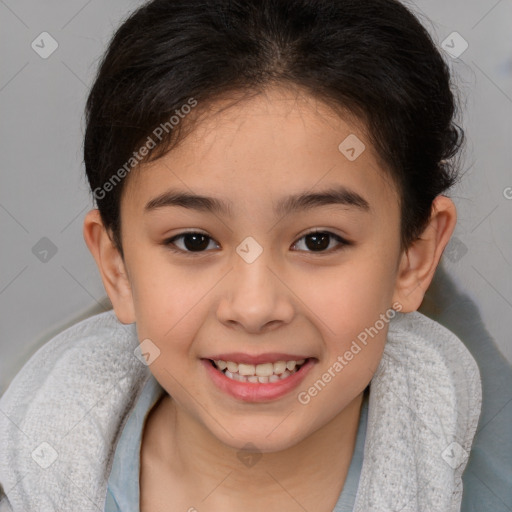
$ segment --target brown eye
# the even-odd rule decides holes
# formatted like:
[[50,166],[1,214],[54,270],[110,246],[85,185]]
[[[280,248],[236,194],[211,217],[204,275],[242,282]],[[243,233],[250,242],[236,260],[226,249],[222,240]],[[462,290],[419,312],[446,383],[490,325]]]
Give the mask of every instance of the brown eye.
[[[176,252],[188,252],[192,253],[203,252],[207,249],[210,243],[213,239],[205,234],[198,232],[186,232],[175,236],[165,241],[164,244],[172,250]],[[174,242],[182,238],[182,248],[178,247],[177,249],[173,247],[178,245]]]
[[[299,241],[304,239],[305,241],[306,252],[328,252],[325,250],[330,247],[333,239],[338,242],[335,246],[335,250],[342,248],[350,243],[339,236],[333,233],[326,231],[313,231],[303,236]],[[300,242],[296,242],[296,245]]]
[[[208,249],[213,239],[204,233],[191,231],[179,234],[163,242],[164,245],[174,252],[196,255],[207,252]],[[305,252],[318,253],[333,252],[351,244],[352,243],[335,234],[327,231],[318,231],[318,230],[306,234],[302,237],[293,245],[295,246],[299,244],[301,240],[305,240],[304,247],[306,248],[298,249]],[[180,243],[175,243],[180,240]]]

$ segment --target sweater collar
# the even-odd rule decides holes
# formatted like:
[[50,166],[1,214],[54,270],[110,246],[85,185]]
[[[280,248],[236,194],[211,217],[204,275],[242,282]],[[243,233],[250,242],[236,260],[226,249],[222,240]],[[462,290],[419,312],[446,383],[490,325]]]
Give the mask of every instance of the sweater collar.
[[[151,373],[136,355],[139,346],[135,326],[120,324],[112,310],[87,319],[67,329],[41,347],[22,368],[0,400],[0,480],[13,510],[103,510],[109,473],[112,467],[115,449],[125,423]],[[418,312],[397,314],[390,322],[387,341],[381,361],[371,383],[364,456],[354,512],[377,512],[397,510],[404,512],[459,511],[462,494],[462,476],[476,429],[481,407],[481,383],[477,365],[463,343],[449,330]]]

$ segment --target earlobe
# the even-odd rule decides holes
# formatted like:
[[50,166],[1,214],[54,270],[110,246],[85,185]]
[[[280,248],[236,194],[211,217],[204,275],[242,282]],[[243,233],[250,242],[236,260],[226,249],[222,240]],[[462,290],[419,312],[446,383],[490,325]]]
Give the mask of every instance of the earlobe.
[[106,291],[112,303],[115,313],[121,323],[125,324],[135,323],[135,318],[132,292],[130,283],[123,259],[115,246],[103,224],[98,210],[94,209],[87,213],[84,220],[83,231],[84,239],[97,264]]
[[429,223],[419,238],[411,244],[409,248],[402,255],[398,272],[393,302],[398,301],[402,306],[402,313],[416,311],[420,306],[426,291],[430,285],[443,252],[455,228],[457,217],[455,205],[447,196],[438,195],[433,202]]

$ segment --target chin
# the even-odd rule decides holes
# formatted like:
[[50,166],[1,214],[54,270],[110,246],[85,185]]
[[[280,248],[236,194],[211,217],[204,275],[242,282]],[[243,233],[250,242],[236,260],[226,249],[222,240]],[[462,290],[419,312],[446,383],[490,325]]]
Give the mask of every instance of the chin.
[[[305,432],[302,437],[296,432],[292,432],[288,429],[277,427],[283,418],[270,422],[264,421],[264,424],[254,425],[250,428],[240,428],[240,426],[235,426],[230,429],[229,424],[225,426],[232,436],[232,437],[223,430],[211,433],[221,442],[235,450],[244,450],[262,453],[273,453],[283,451],[291,448],[302,441],[306,436]],[[271,422],[273,426],[268,426]]]

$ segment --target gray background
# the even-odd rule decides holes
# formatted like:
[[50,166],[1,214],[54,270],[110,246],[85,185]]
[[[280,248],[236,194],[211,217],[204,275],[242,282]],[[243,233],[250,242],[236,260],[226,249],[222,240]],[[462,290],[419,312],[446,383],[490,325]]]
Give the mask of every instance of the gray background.
[[[0,0],[0,36],[2,61],[0,79],[0,139],[2,147],[0,201],[0,219],[2,256],[0,278],[0,396],[27,359],[44,343],[67,326],[110,307],[96,265],[83,240],[82,227],[84,215],[93,205],[89,194],[82,161],[83,113],[86,97],[98,61],[114,29],[141,2],[124,0],[28,1]],[[441,48],[448,43],[460,50],[461,40],[447,37],[457,31],[468,44],[467,50],[457,59],[444,53],[451,68],[464,105],[462,123],[468,139],[464,161],[465,178],[450,194],[458,207],[459,219],[454,237],[445,254],[434,284],[438,294],[446,280],[451,283],[443,297],[445,325],[449,324],[450,296],[457,297],[457,310],[466,303],[477,308],[479,322],[504,356],[512,362],[512,234],[510,226],[512,214],[511,130],[512,122],[512,0],[456,1],[423,0],[408,4],[418,15]],[[58,43],[58,49],[44,60],[31,46],[33,41],[39,44],[41,53],[51,48],[49,39],[38,36],[47,31]],[[439,301],[427,297],[423,310],[435,318]]]

